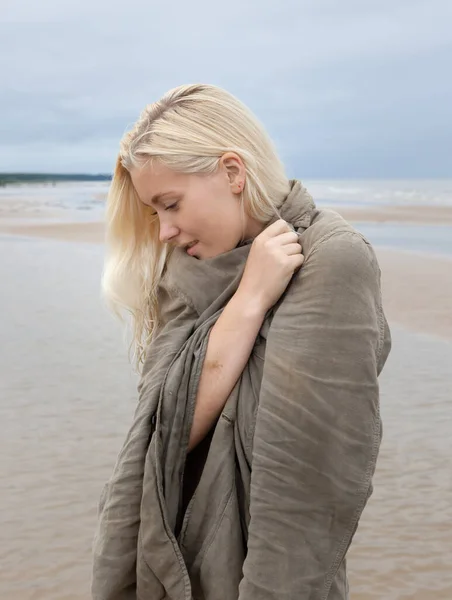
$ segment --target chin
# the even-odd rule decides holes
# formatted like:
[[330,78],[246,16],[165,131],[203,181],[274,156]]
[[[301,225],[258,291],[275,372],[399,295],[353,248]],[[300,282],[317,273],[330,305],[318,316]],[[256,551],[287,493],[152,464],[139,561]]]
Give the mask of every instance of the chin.
[[223,254],[225,254],[235,249],[239,245],[225,245],[225,247],[215,248],[209,248],[203,251],[202,249],[196,253],[195,257],[201,260],[205,260],[215,258]]

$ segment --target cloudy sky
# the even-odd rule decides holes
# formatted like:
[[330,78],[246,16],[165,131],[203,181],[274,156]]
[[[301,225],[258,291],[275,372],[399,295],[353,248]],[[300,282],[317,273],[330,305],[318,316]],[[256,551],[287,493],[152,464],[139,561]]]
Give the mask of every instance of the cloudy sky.
[[159,98],[165,91],[182,83],[205,82],[217,84],[234,93],[254,110],[274,139],[291,176],[310,178],[343,177],[401,178],[452,177],[452,0],[225,0],[218,2],[203,0],[126,0],[2,0],[0,16],[0,171],[71,172],[110,172],[122,133],[135,121],[144,105]]

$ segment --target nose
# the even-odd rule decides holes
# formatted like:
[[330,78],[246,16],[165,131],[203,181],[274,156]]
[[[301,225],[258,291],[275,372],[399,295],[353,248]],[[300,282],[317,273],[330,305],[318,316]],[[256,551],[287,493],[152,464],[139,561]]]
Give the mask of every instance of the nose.
[[165,243],[169,242],[179,234],[179,229],[173,225],[160,222],[159,231],[159,238],[160,242]]

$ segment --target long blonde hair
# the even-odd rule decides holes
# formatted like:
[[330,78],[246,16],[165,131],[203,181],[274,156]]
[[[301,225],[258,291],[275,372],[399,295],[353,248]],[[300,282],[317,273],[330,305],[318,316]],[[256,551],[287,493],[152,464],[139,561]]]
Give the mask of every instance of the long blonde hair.
[[125,310],[132,315],[132,348],[137,368],[142,364],[146,348],[159,322],[157,291],[169,253],[169,246],[159,241],[159,222],[151,208],[140,201],[131,181],[130,170],[156,160],[174,171],[185,173],[214,173],[223,153],[231,151],[239,155],[246,167],[246,184],[243,193],[243,207],[249,216],[263,223],[269,222],[291,189],[282,163],[265,129],[249,109],[230,93],[214,85],[196,84],[180,86],[167,92],[159,101],[146,106],[135,125],[122,139],[113,177],[108,196],[106,214],[106,242],[107,250],[102,281],[103,292],[110,307],[121,319]]

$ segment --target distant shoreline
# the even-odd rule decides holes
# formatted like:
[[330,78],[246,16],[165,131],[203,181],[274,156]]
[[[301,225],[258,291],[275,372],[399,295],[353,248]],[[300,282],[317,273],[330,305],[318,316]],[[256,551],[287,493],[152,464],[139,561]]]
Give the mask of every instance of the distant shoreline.
[[0,173],[0,187],[5,187],[11,185],[46,183],[53,184],[63,182],[80,182],[103,181],[111,181],[112,177],[110,174],[87,174],[83,173],[75,174],[35,173]]

